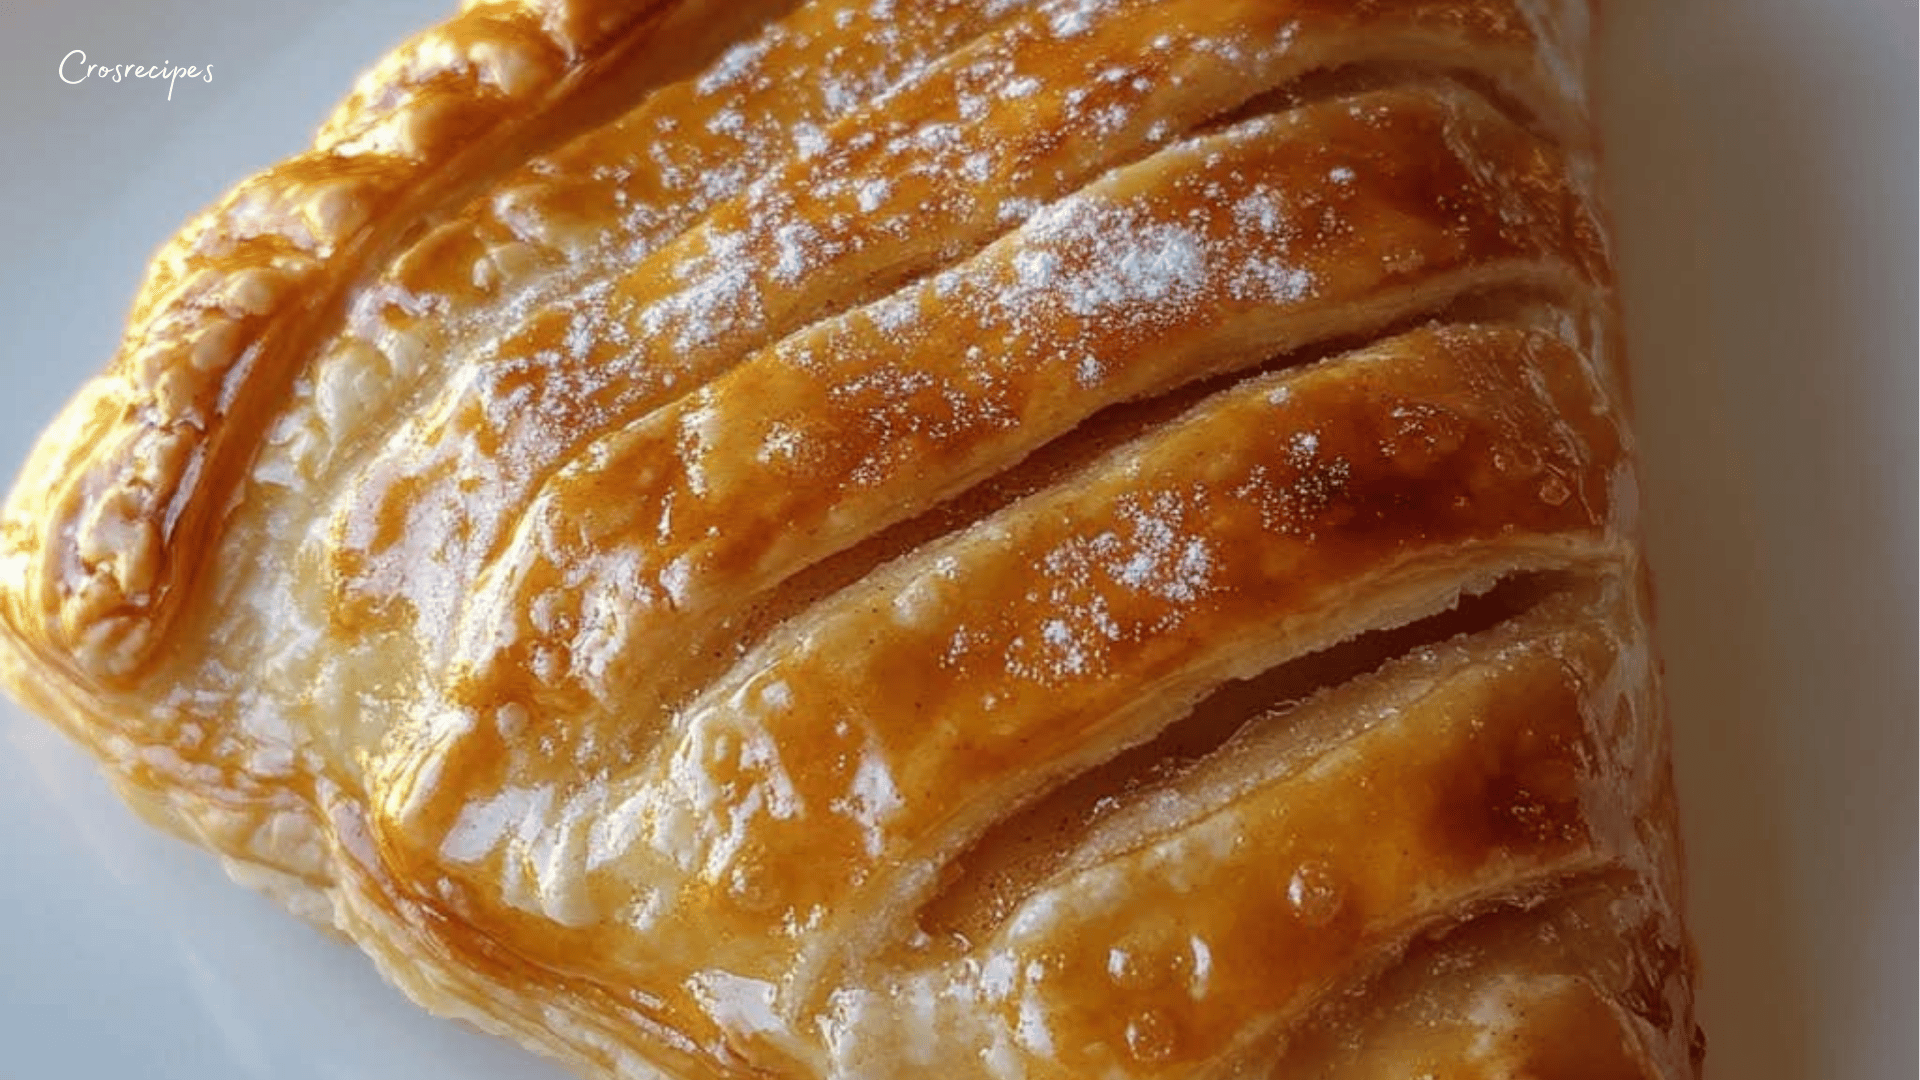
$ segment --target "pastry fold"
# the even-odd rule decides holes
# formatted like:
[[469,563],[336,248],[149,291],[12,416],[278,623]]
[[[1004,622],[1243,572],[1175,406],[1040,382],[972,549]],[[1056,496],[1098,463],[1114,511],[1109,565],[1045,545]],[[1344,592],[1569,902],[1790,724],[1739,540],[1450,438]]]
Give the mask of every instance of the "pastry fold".
[[1699,1069],[1668,745],[1639,536],[1636,465],[1583,72],[1593,12],[1580,0],[528,0],[470,4],[369,71],[305,153],[246,181],[159,252],[118,356],[43,436],[0,515],[0,676],[95,754],[132,805],[303,915],[352,939],[411,997],[602,1078],[892,1078],[1694,1077]]

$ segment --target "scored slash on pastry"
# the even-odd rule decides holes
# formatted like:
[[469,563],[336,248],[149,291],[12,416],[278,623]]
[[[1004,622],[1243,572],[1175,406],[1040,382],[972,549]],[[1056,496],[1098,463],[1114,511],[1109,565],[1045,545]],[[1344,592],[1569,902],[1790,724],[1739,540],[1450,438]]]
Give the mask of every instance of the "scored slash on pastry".
[[12,690],[96,753],[136,809],[219,854],[234,875],[356,943],[412,998],[603,1078],[1693,1077],[1699,1067],[1665,724],[1652,652],[1625,381],[1582,79],[1592,12],[1580,0],[680,0],[480,0],[378,64],[302,155],[254,177],[189,225],[155,260],[120,355],[42,438],[0,520],[0,668]]

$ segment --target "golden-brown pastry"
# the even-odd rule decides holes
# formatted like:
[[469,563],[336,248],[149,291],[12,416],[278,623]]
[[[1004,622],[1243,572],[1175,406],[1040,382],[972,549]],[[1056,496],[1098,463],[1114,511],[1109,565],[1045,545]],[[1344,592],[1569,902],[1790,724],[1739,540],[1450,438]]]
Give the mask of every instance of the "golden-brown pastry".
[[236,876],[357,942],[408,995],[603,1078],[1692,1078],[1698,1066],[1665,725],[1648,637],[1633,455],[1583,83],[1590,9],[1575,0],[493,0],[419,37],[372,70],[306,153],[246,182],[160,252],[119,357],[41,440],[0,521],[0,665],[12,690],[93,750],[137,809],[218,853]]

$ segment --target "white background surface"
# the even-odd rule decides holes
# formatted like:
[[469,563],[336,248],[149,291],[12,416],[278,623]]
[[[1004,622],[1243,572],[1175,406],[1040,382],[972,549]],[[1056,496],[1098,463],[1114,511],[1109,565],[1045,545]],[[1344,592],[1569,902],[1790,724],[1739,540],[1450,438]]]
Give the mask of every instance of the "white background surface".
[[[1723,1080],[1908,1080],[1915,1075],[1916,865],[1916,24],[1910,0],[1614,0],[1607,8],[1603,103],[1648,482],[1648,505],[1692,877],[1693,923],[1704,961],[1710,1075]],[[379,981],[365,961],[227,882],[211,860],[149,831],[119,806],[81,755],[11,704],[0,704],[0,1079],[395,1080],[425,1076],[542,1080],[555,1072],[517,1051],[421,1014]],[[248,172],[298,148],[357,71],[404,34],[452,9],[451,0],[362,0],[320,6],[301,0],[13,0],[0,22],[0,473],[11,476],[40,426],[111,353],[147,254],[192,212]],[[213,63],[215,83],[156,83],[61,85],[55,67],[75,47],[96,63]]]

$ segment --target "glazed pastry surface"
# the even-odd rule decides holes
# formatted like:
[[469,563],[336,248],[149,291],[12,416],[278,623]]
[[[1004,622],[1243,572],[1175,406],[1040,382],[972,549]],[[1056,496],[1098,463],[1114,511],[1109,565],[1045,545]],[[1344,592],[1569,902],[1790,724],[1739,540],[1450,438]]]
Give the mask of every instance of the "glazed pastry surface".
[[1639,537],[1636,466],[1584,78],[1592,12],[1584,0],[477,0],[373,67],[304,153],[243,183],[159,252],[118,356],[43,436],[0,516],[0,672],[13,692],[94,752],[132,805],[305,917],[351,938],[410,997],[604,1079],[1328,1078],[1692,1080],[1699,1067],[1668,746]]

